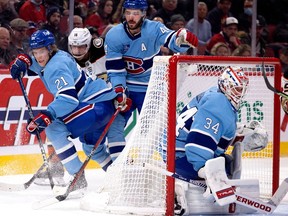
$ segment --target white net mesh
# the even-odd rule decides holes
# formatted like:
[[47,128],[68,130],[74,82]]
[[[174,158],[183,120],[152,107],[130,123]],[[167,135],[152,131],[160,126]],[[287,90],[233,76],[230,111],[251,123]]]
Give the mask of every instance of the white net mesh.
[[[169,107],[170,103],[169,98],[175,92],[171,92],[169,86],[176,84],[168,82],[169,72],[173,72],[169,67],[169,57],[155,57],[151,76],[144,104],[132,134],[127,142],[125,149],[113,164],[108,169],[105,180],[105,184],[97,195],[105,194],[106,198],[105,204],[102,206],[95,201],[94,205],[89,210],[121,213],[130,214],[147,214],[152,215],[163,214],[166,209],[166,196],[167,190],[166,177],[156,172],[143,168],[143,163],[147,163],[165,168],[166,151],[167,137],[167,130]],[[255,153],[244,153],[243,158],[244,166],[250,166],[249,170],[243,169],[242,178],[256,179],[260,179],[260,192],[262,196],[270,196],[272,191],[272,160],[273,146],[271,143],[273,135],[273,93],[266,88],[261,72],[262,64],[242,61],[237,63],[229,62],[229,66],[241,66],[249,77],[250,86],[246,97],[239,111],[239,122],[243,123],[247,123],[253,120],[257,120],[262,123],[268,131],[270,144],[263,150]],[[215,61],[189,61],[179,62],[177,66],[177,100],[176,109],[178,114],[188,101],[198,94],[217,84],[217,80],[219,76],[228,63],[223,60],[215,59]],[[272,72],[269,77],[270,82],[273,83],[274,79],[273,73],[275,69],[273,64],[269,65],[265,64],[267,70]]]

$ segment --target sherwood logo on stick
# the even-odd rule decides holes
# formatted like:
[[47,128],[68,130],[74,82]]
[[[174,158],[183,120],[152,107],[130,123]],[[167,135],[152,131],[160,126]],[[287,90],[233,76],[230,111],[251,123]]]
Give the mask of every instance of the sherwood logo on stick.
[[237,199],[237,201],[241,202],[248,205],[255,207],[255,208],[263,210],[267,212],[267,213],[271,212],[272,208],[271,210],[271,207],[265,205],[253,200],[249,200],[248,198],[243,198],[242,196],[238,195],[236,195]]

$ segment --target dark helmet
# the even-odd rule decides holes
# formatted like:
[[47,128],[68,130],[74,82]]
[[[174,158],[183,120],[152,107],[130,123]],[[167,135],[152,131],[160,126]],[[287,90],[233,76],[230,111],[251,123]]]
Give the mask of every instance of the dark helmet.
[[145,0],[125,0],[124,5],[123,3],[123,8],[128,9],[134,9],[147,10],[148,6],[147,1]]
[[38,30],[32,34],[30,38],[29,44],[31,49],[35,49],[43,47],[47,47],[49,49],[48,47],[53,44],[55,44],[55,40],[54,36],[50,31],[46,30]]

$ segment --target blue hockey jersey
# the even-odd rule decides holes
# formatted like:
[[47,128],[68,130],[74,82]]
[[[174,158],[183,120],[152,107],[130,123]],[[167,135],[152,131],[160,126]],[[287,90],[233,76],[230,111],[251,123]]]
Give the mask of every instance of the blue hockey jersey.
[[185,106],[177,119],[177,129],[176,133],[177,137],[176,142],[176,150],[179,157],[186,155],[188,161],[192,164],[195,171],[197,171],[204,166],[206,161],[212,158],[217,157],[225,152],[227,148],[235,137],[236,131],[237,113],[225,95],[216,87],[213,87],[208,90],[200,94],[194,98]]
[[176,38],[175,32],[169,29],[164,25],[162,23],[145,19],[141,28],[141,32],[139,34],[132,36],[127,29],[125,22],[118,25],[109,30],[105,39],[106,61],[106,66],[109,79],[113,86],[119,85],[128,86],[129,91],[142,92],[146,92],[150,76],[153,63],[153,57],[160,54],[160,49],[163,44],[174,52],[180,52],[182,53],[187,51],[189,47],[188,45],[181,45],[181,47],[177,46],[175,42]]
[[45,86],[48,91],[54,96],[54,100],[48,105],[47,110],[51,113],[54,118],[62,117],[72,112],[79,104],[79,102],[86,102],[89,104],[115,99],[116,94],[110,85],[109,87],[106,82],[101,79],[98,79],[94,81],[90,78],[86,78],[86,76],[74,59],[71,55],[63,51],[59,50],[48,62],[44,68],[40,66],[37,62],[33,56],[32,60],[32,64],[29,69],[35,73],[39,75]]

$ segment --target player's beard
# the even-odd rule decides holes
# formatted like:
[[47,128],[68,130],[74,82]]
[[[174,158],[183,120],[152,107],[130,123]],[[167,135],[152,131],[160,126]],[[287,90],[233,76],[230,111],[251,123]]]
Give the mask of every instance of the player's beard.
[[143,19],[140,19],[136,24],[133,20],[132,22],[128,22],[128,26],[129,30],[135,30],[141,27],[143,22]]

